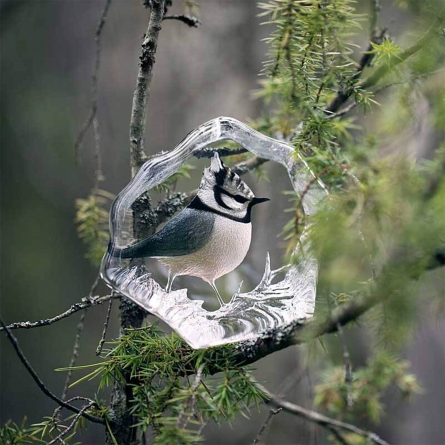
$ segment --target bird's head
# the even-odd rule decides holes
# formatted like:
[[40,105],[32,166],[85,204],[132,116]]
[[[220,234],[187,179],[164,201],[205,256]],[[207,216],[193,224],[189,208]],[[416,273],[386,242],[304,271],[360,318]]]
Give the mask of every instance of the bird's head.
[[251,208],[255,205],[270,200],[267,198],[256,198],[252,191],[240,177],[223,163],[217,153],[213,156],[210,167],[204,170],[203,175],[198,191],[198,196],[204,204],[214,210],[227,216],[231,216],[240,219],[244,218],[250,220],[250,214]]

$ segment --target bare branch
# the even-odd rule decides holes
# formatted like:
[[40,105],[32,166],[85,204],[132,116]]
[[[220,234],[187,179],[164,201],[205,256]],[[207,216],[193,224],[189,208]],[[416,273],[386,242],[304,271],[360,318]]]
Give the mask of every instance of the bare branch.
[[163,20],[176,20],[181,22],[191,27],[197,28],[201,25],[201,21],[196,17],[195,16],[182,14],[180,14],[176,15],[164,16]]
[[75,339],[73,349],[72,356],[69,363],[68,367],[70,368],[66,378],[61,398],[65,400],[68,392],[69,384],[70,384],[73,370],[72,370],[78,357],[80,348],[80,338],[83,331],[84,326],[84,322],[87,311],[86,307],[81,314],[79,322],[77,326]]
[[13,335],[10,330],[5,324],[0,317],[0,324],[2,327],[2,329],[6,331],[7,336],[20,360],[43,393],[59,405],[69,410],[78,414],[81,413],[82,416],[91,421],[95,423],[105,424],[105,420],[101,418],[91,415],[72,405],[59,398],[48,389],[41,380],[28,361],[25,356],[18,344],[17,339]]
[[130,127],[130,151],[131,159],[132,177],[136,174],[140,166],[147,158],[144,149],[144,141],[146,120],[147,104],[155,60],[158,38],[164,14],[165,4],[165,0],[152,0],[150,17],[148,26],[142,46],[142,52],[140,57],[140,61],[136,87],[133,98]]
[[370,31],[371,41],[375,41],[379,33],[379,18],[381,9],[380,0],[370,0],[371,7],[370,22]]
[[231,168],[236,174],[241,175],[242,175],[256,168],[269,161],[267,160],[269,159],[265,159],[256,156],[244,162],[242,162],[237,164]]
[[[78,161],[80,157],[80,148],[86,133],[93,122],[97,112],[98,94],[97,95],[98,87],[98,76],[101,58],[100,59],[101,51],[101,36],[107,17],[108,12],[111,4],[111,0],[107,0],[100,18],[95,32],[96,54],[96,59],[91,84],[91,106],[89,114],[82,127],[75,142],[75,156]],[[95,135],[97,135],[96,131]]]
[[95,159],[96,163],[95,178],[94,189],[96,192],[98,191],[100,182],[104,180],[102,169],[102,160],[100,146],[100,140],[99,123],[97,117],[98,116],[94,116],[93,121],[93,125],[95,141]]
[[111,299],[110,299],[106,317],[104,324],[102,335],[97,348],[96,351],[96,355],[100,355],[102,351],[103,345],[105,341],[105,338],[110,318],[113,300]]
[[[81,310],[94,306],[96,306],[108,301],[113,298],[120,298],[120,295],[107,295],[101,297],[97,296],[90,298],[86,298],[82,299],[82,302],[73,304],[69,309],[62,313],[52,318],[47,319],[39,320],[35,322],[28,321],[22,322],[16,322],[9,325],[7,329],[28,329],[50,325],[70,316],[75,313]],[[4,330],[4,328],[0,326],[0,331]]]
[[343,353],[343,358],[345,369],[345,382],[347,389],[347,406],[350,410],[354,404],[352,393],[352,383],[353,379],[352,372],[352,363],[350,357],[349,351],[347,347],[343,330],[342,326],[337,322],[337,326],[338,336],[342,347]]
[[[152,0],[147,4],[151,8],[148,26],[143,40],[136,86],[133,97],[129,134],[130,140],[130,162],[132,178],[136,175],[141,165],[147,158],[144,148],[144,141],[148,98],[150,91],[158,39],[161,28],[161,24],[166,11],[165,0]],[[133,398],[129,375],[125,375],[126,383],[116,383],[111,393],[111,409],[116,413],[117,421],[106,433],[106,444],[119,443],[132,443],[136,441],[137,433],[137,428],[133,428],[135,419],[130,409],[131,402]],[[145,194],[133,203],[133,234],[137,240],[155,232],[156,226],[156,221],[150,219],[148,224],[143,212],[148,212],[153,215],[149,194]],[[147,312],[124,297],[120,303],[120,318],[121,330],[130,327],[140,327]],[[142,260],[133,260],[139,261],[139,266],[143,267]]]
[[101,279],[101,278],[99,271],[90,289],[89,296],[90,300],[92,298],[96,291]]
[[286,401],[271,393],[264,387],[257,382],[256,385],[260,391],[264,393],[267,398],[266,402],[280,408],[289,413],[296,415],[330,430],[333,428],[351,432],[365,438],[379,445],[390,445],[386,441],[382,439],[376,434],[370,431],[363,430],[351,424],[334,419],[292,403]]
[[79,420],[85,413],[85,412],[97,403],[93,401],[81,408],[79,412],[74,418],[71,424],[55,438],[48,443],[48,445],[52,445],[64,438],[71,430],[73,430],[76,424]]
[[265,430],[269,424],[272,419],[272,417],[278,414],[282,411],[281,407],[275,410],[271,409],[269,412],[267,417],[261,427],[255,439],[254,440],[252,445],[254,445],[258,444]]
[[327,428],[335,437],[339,442],[340,444],[344,445],[348,445],[348,443],[346,440],[340,433],[336,428],[332,427],[327,427]]

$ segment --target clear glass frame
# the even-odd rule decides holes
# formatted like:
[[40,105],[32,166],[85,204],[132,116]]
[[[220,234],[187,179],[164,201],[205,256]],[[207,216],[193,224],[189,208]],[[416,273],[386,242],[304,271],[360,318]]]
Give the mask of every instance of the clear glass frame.
[[[265,259],[265,270],[261,282],[252,290],[246,293],[236,292],[228,303],[215,311],[208,311],[202,307],[203,301],[188,298],[188,289],[181,289],[167,292],[152,277],[143,265],[134,265],[130,260],[114,256],[107,252],[102,260],[101,275],[105,282],[117,292],[127,297],[168,324],[193,348],[202,348],[256,338],[264,331],[286,325],[296,320],[312,317],[315,305],[318,265],[304,241],[297,244],[290,264],[271,272],[269,254]],[[118,195],[112,206],[110,214],[110,233],[112,244],[121,248],[136,242],[132,232],[133,220],[132,204],[143,194],[163,182],[177,171],[184,162],[212,144],[225,140],[234,141],[255,155],[281,164],[287,169],[292,186],[299,196],[304,193],[303,207],[306,215],[312,215],[317,204],[326,192],[322,182],[316,179],[304,160],[295,152],[294,148],[284,142],[266,136],[235,119],[227,117],[220,117],[205,123],[189,133],[173,151],[161,154],[147,161],[128,185]],[[284,270],[284,279],[274,283],[273,279]],[[307,186],[310,181],[315,182],[308,190]],[[301,241],[306,237],[303,231]]]

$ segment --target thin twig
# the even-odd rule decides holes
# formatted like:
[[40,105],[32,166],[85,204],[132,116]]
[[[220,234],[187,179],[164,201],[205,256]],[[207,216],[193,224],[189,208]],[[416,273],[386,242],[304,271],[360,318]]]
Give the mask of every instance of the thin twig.
[[80,338],[83,331],[84,326],[84,322],[86,315],[88,309],[86,307],[81,314],[78,325],[77,326],[75,339],[73,347],[72,355],[68,367],[70,368],[67,374],[61,398],[65,401],[70,384],[74,366],[79,354],[80,346]]
[[[29,321],[12,323],[8,325],[8,329],[28,329],[51,325],[52,324],[70,316],[75,313],[81,310],[94,306],[96,306],[108,301],[113,298],[120,298],[120,295],[108,295],[100,297],[96,296],[91,298],[84,298],[82,302],[73,304],[69,309],[62,313],[54,317],[46,319],[39,320],[34,322]],[[0,326],[0,331],[4,330],[4,328]]]
[[[376,95],[389,88],[409,82],[418,79],[434,75],[443,71],[445,69],[443,68],[429,72],[413,75],[401,80],[390,83],[382,86],[374,90],[372,94]],[[335,113],[330,114],[325,118],[330,119],[340,117],[346,114],[354,108],[361,104],[359,102],[353,102],[351,103]]]
[[236,174],[241,175],[242,175],[254,169],[259,167],[263,164],[269,161],[266,159],[259,157],[256,156],[248,160],[237,164],[232,167],[231,170],[235,172]]
[[349,445],[345,438],[333,427],[329,427],[329,425],[327,428],[335,437],[338,441],[340,443],[343,445]]
[[98,273],[90,289],[89,296],[89,298],[92,298],[96,291],[101,279],[100,273]]
[[111,0],[106,0],[106,2],[100,18],[95,32],[96,54],[95,66],[94,69],[91,82],[91,106],[89,114],[82,127],[79,133],[74,146],[76,160],[78,161],[80,157],[80,148],[86,133],[93,122],[97,112],[98,94],[98,77],[101,59],[101,36],[107,17],[108,12],[111,4]]
[[[7,336],[20,360],[27,370],[42,392],[59,405],[69,410],[78,414],[82,411],[76,407],[71,405],[58,397],[49,390],[44,384],[32,367],[25,356],[20,347],[16,339],[8,328],[0,317],[0,323],[2,327],[6,332]],[[82,412],[82,416],[91,421],[95,423],[105,424],[105,420],[101,418],[91,415],[85,412]]]
[[375,41],[373,40],[378,36],[379,32],[379,23],[380,13],[381,9],[380,0],[370,0],[371,6],[370,30],[371,41]]
[[71,424],[54,439],[49,442],[48,445],[52,445],[59,441],[69,433],[74,428],[76,424],[79,420],[89,408],[90,408],[96,403],[94,402],[93,402],[86,405],[80,409],[79,413],[75,416]]
[[[179,414],[176,423],[177,427],[185,428],[193,415],[196,403],[196,392],[201,383],[202,375],[205,365],[205,363],[202,363],[197,370],[196,374],[192,388],[192,393],[184,407],[184,408]],[[186,416],[183,422],[181,424],[182,418]],[[185,411],[187,409],[188,414],[185,416]]]
[[367,89],[375,85],[398,65],[406,61],[410,57],[416,53],[430,42],[435,37],[439,36],[440,23],[440,19],[431,27],[430,27],[428,31],[412,45],[400,53],[395,57],[391,58],[389,62],[381,66],[372,74],[368,78],[364,80],[360,86],[363,89]]
[[352,386],[353,377],[352,372],[352,365],[349,352],[346,343],[343,329],[339,322],[337,325],[338,336],[342,347],[343,354],[343,358],[345,369],[345,382],[347,389],[347,406],[350,410],[353,406],[354,400],[353,401]]
[[273,409],[272,408],[269,412],[267,417],[260,428],[259,432],[254,440],[252,445],[256,445],[260,440],[262,435],[274,416],[278,414],[282,411],[281,407],[275,410]]
[[[283,396],[289,393],[292,388],[296,387],[305,375],[308,369],[308,365],[306,365],[301,371],[299,366],[294,369],[286,378],[280,386],[278,392],[278,396],[282,397]],[[297,375],[297,371],[299,371],[298,373]]]
[[[88,403],[94,405],[94,404],[98,405],[91,399],[86,397],[80,396],[74,396],[64,402],[71,403],[74,401],[78,401],[80,400]],[[58,406],[54,411],[52,418],[57,418],[63,408],[62,406]]]
[[348,431],[368,439],[377,444],[382,445],[390,445],[386,441],[382,439],[376,434],[370,431],[363,430],[351,424],[328,417],[319,413],[302,407],[284,400],[273,394],[260,384],[256,382],[256,385],[261,392],[266,396],[267,401],[265,402],[281,408],[285,411],[298,416],[315,423],[329,430],[332,428]]
[[94,189],[96,192],[98,191],[100,182],[104,180],[102,169],[102,160],[100,146],[100,140],[99,123],[97,117],[98,116],[94,116],[93,121],[93,125],[95,141],[95,157],[96,163],[95,178]]
[[299,200],[300,204],[301,204],[312,186],[313,185],[320,180],[321,176],[322,176],[332,167],[328,166],[319,171],[317,174],[312,177],[301,194]]
[[346,114],[354,108],[359,105],[359,102],[353,102],[351,103],[335,113],[329,114],[330,115],[326,116],[326,119],[332,119],[338,117],[340,117]]
[[102,335],[96,350],[96,355],[100,355],[105,341],[105,338],[109,323],[112,306],[113,301],[114,300],[110,299],[107,313],[106,318],[104,324]]
[[177,15],[173,15],[165,16],[164,15],[163,20],[176,20],[181,22],[191,27],[197,28],[201,25],[201,21],[196,17],[191,15],[179,14]]

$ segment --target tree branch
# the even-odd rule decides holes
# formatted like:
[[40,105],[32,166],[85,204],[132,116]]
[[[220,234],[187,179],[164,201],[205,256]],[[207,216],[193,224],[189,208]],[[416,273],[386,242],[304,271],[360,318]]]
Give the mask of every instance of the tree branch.
[[86,307],[82,312],[77,326],[75,338],[73,347],[72,354],[68,367],[70,369],[67,374],[65,381],[64,386],[61,397],[64,401],[67,395],[72,376],[73,368],[75,364],[79,354],[80,346],[80,340],[84,327],[84,323],[87,311]]
[[[374,57],[374,53],[372,51],[372,43],[381,43],[383,39],[385,31],[382,31],[380,35],[371,36],[371,42],[366,51],[362,55],[357,67],[355,74],[348,80],[348,84],[354,84],[361,76],[364,69],[368,66],[370,66]],[[338,91],[336,96],[324,111],[328,116],[338,111],[342,105],[346,103],[353,91],[353,86],[348,86],[339,90]]]
[[365,438],[379,445],[390,445],[386,441],[382,439],[376,434],[370,431],[363,430],[351,424],[330,418],[317,412],[310,410],[289,402],[282,399],[268,391],[265,387],[258,383],[256,383],[257,388],[267,397],[266,403],[269,403],[276,407],[282,408],[286,412],[293,414],[315,423],[331,431],[332,428],[348,431]]
[[48,445],[52,445],[60,441],[62,442],[62,438],[66,436],[71,430],[73,430],[76,424],[79,420],[85,413],[86,411],[92,407],[95,403],[93,401],[81,408],[78,414],[76,414],[73,420],[69,426],[65,429],[55,438],[48,443]]
[[201,21],[196,17],[191,15],[180,14],[178,15],[164,16],[163,20],[176,20],[181,22],[191,27],[197,28],[201,25]]
[[98,345],[96,349],[96,355],[100,355],[102,351],[103,346],[105,342],[105,338],[108,327],[109,322],[111,313],[113,299],[110,299],[106,317],[104,324],[102,335]]
[[268,161],[268,159],[261,158],[257,156],[256,156],[244,162],[242,162],[237,164],[231,168],[236,174],[241,175],[242,175],[253,169],[257,168]]
[[148,26],[142,46],[142,52],[140,57],[140,61],[136,87],[133,98],[133,102],[130,126],[130,148],[132,176],[134,176],[147,157],[144,151],[144,140],[146,120],[147,104],[155,60],[155,56],[159,34],[164,14],[165,0],[152,0],[151,5],[151,12]]
[[266,331],[258,338],[238,343],[234,346],[233,359],[235,364],[249,365],[268,355],[294,345],[305,343],[324,334],[332,333],[337,331],[338,325],[343,326],[356,319],[385,298],[385,295],[372,295],[368,296],[359,296],[353,300],[334,309],[328,316],[322,317],[317,317],[307,320],[297,320],[283,327]]
[[98,76],[101,58],[100,59],[101,49],[101,34],[106,21],[108,12],[111,4],[111,0],[107,0],[100,18],[95,32],[96,54],[96,59],[91,84],[91,106],[89,114],[82,127],[75,142],[75,154],[76,160],[79,160],[80,154],[80,148],[86,133],[96,117],[98,98]]
[[[151,8],[148,26],[143,42],[135,91],[133,97],[129,135],[130,139],[130,158],[131,174],[133,178],[147,158],[144,148],[144,140],[146,123],[147,105],[149,96],[157,46],[162,21],[166,11],[166,0],[152,0],[148,3]],[[128,444],[136,442],[137,430],[134,426],[136,420],[131,411],[131,402],[133,398],[131,379],[129,373],[124,373],[125,383],[116,382],[111,393],[111,408],[115,415],[116,421],[107,432],[106,439],[107,444]],[[151,218],[147,220],[146,215],[153,215],[149,194],[144,194],[132,204],[133,218],[133,234],[136,239],[140,239],[152,234],[156,228],[157,221]],[[120,314],[121,330],[131,327],[137,328],[141,326],[147,312],[126,298],[122,298],[120,306]],[[135,259],[132,264],[144,269],[143,260]]]
[[[34,322],[29,321],[21,322],[16,322],[11,324],[6,327],[9,329],[28,329],[51,325],[63,319],[68,317],[77,312],[93,306],[96,306],[108,301],[113,298],[120,298],[120,295],[116,294],[114,295],[108,295],[100,297],[98,296],[87,298],[82,299],[82,302],[73,304],[69,309],[62,313],[54,317],[46,319],[39,320]],[[0,326],[0,332],[6,329]]]
[[283,410],[280,406],[279,408],[275,410],[271,409],[269,412],[267,417],[261,426],[259,431],[257,435],[252,444],[253,445],[257,445],[260,441],[261,437],[269,424],[273,417],[274,416],[278,414]]
[[361,88],[367,89],[378,83],[378,81],[384,77],[398,65],[406,61],[410,57],[416,53],[431,41],[435,37],[439,36],[440,20],[433,24],[426,33],[411,46],[403,51],[395,57],[392,57],[387,64],[382,65],[361,84]]
[[66,402],[59,398],[48,389],[41,380],[30,364],[26,358],[19,345],[16,338],[14,337],[9,328],[8,328],[0,317],[0,325],[2,326],[2,330],[6,331],[7,336],[20,360],[43,393],[59,405],[77,414],[81,413],[82,416],[91,421],[95,423],[105,424],[105,420],[101,418],[91,415],[72,405]]
[[370,0],[371,9],[370,18],[370,31],[371,41],[374,41],[375,38],[377,38],[379,31],[379,18],[381,9],[380,0]]

